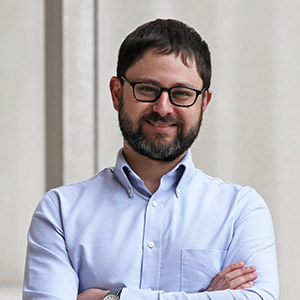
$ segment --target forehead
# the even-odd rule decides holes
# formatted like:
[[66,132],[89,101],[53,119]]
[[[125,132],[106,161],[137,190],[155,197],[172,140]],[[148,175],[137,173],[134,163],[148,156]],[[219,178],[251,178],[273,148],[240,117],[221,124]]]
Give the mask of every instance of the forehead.
[[155,49],[149,49],[143,53],[143,54],[133,65],[129,67],[126,73],[126,76],[131,77],[130,80],[145,79],[155,79],[162,83],[167,82],[174,83],[174,81],[178,82],[191,82],[197,89],[201,83],[202,85],[202,81],[198,72],[195,59],[190,56],[184,56],[180,53],[178,54],[174,52],[166,54],[162,54]]
[[146,57],[147,58],[152,57],[150,58],[154,60],[162,56],[173,56],[181,59],[182,63],[187,67],[191,67],[196,66],[196,63],[195,56],[186,52],[182,52],[170,51],[168,49],[154,48],[150,48],[143,52],[136,60],[133,64],[133,65],[136,63],[140,60]]

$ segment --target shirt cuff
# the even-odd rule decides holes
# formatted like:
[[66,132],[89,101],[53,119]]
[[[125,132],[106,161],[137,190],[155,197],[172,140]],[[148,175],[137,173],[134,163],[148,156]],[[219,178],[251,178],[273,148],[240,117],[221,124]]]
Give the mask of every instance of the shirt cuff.
[[123,288],[121,293],[121,297],[120,300],[138,300],[142,299],[153,300],[158,300],[159,291],[154,291],[150,289],[145,289],[127,288]]

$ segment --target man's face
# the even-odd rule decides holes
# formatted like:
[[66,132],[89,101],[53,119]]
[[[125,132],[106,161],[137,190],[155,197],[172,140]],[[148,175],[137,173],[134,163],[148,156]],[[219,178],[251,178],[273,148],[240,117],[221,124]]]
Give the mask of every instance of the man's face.
[[[196,103],[190,107],[183,107],[175,106],[170,102],[168,93],[165,90],[156,102],[152,103],[139,102],[134,98],[132,87],[126,82],[124,82],[118,106],[120,127],[126,143],[136,152],[152,159],[164,161],[172,161],[184,154],[194,141],[198,134],[201,124],[203,111],[206,107],[209,101],[208,95],[202,103],[202,95],[199,95]],[[125,75],[128,80],[135,82],[139,81],[144,82],[152,82],[168,88],[175,86],[184,86],[200,90],[202,90],[203,84],[193,60],[189,61],[189,67],[182,63],[181,57],[174,54],[165,55],[161,55],[149,50],[132,66],[127,71]]]

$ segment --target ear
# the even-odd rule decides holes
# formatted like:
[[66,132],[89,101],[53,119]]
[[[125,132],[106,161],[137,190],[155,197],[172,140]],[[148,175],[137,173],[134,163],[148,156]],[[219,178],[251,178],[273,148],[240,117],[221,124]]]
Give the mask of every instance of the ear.
[[114,109],[118,111],[119,109],[119,105],[122,94],[122,86],[119,78],[115,76],[113,76],[110,81],[110,83],[109,85],[112,99],[113,103]]
[[209,90],[206,90],[205,93],[204,99],[201,101],[203,101],[202,106],[202,112],[204,113],[208,105],[211,100],[212,96],[212,92],[209,88]]

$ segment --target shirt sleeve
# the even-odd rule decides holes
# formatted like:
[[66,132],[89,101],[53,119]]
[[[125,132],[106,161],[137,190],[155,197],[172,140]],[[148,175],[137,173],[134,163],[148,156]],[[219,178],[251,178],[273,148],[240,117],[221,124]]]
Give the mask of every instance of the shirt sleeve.
[[77,298],[78,284],[78,278],[76,273],[72,267],[66,248],[62,223],[57,203],[55,203],[47,194],[40,203],[37,208],[32,219],[28,235],[28,242],[26,263],[24,281],[23,296],[23,300],[47,299],[56,300],[73,300]]
[[[234,210],[233,235],[227,250],[227,254],[225,258],[223,268],[235,262],[244,261],[246,265],[255,265],[258,273],[258,278],[251,289],[243,290],[228,290],[212,292],[205,292],[188,294],[184,292],[171,292],[144,290],[128,287],[124,288],[121,295],[121,300],[195,300],[278,300],[278,281],[274,232],[270,213],[263,199],[253,189],[242,189],[238,197]],[[56,300],[75,300],[77,297],[79,280],[70,260],[65,242],[63,222],[60,213],[59,202],[52,199],[47,193],[34,213],[28,236],[28,245],[24,283],[23,300],[47,299]]]
[[184,292],[170,292],[166,293],[162,291],[141,290],[137,289],[133,289],[123,288],[120,300],[138,300],[142,299],[147,300],[255,300],[276,299],[274,298],[262,298],[254,292],[249,290],[228,290],[209,292],[205,292],[188,294]]
[[223,269],[233,263],[243,261],[249,266],[252,265],[256,266],[258,277],[252,288],[241,290],[228,290],[209,292],[203,292],[190,294],[183,292],[166,293],[162,291],[141,290],[128,288],[123,289],[121,296],[121,300],[136,300],[140,299],[155,300],[279,300],[279,285],[274,232],[273,228],[272,219],[268,207],[262,198],[256,191],[251,188],[245,187],[240,190],[234,210],[234,214],[235,218],[234,222],[233,235],[224,262]]

